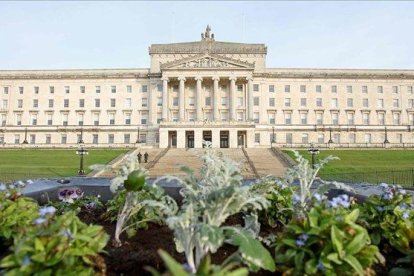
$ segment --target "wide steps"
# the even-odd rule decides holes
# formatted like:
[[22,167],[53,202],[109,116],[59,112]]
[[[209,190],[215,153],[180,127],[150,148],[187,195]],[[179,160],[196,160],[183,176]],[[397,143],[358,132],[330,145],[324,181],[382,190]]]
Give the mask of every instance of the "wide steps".
[[265,148],[246,148],[246,151],[250,159],[253,163],[260,177],[271,175],[280,177],[284,175],[286,171],[287,167],[283,164],[281,160],[274,155],[271,149]]

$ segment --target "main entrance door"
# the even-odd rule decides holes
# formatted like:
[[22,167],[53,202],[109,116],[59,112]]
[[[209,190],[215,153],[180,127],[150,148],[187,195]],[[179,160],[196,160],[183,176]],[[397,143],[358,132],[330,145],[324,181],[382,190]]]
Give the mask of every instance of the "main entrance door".
[[177,146],[177,132],[175,131],[169,131],[169,147],[171,147],[176,148]]
[[186,147],[189,148],[194,148],[194,131],[186,131]]
[[220,148],[229,148],[229,132],[227,131],[220,131]]
[[[210,142],[211,144],[212,140],[212,131],[203,131],[203,141]],[[204,147],[205,147],[204,143],[203,146]]]
[[238,147],[246,147],[246,131],[238,131],[237,135],[238,139]]

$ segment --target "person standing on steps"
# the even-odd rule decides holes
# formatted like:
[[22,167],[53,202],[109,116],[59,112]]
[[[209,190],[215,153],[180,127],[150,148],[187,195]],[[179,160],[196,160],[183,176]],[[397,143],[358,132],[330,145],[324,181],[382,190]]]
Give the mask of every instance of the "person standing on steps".
[[148,161],[149,154],[146,152],[145,151],[144,158],[145,163],[149,162]]
[[138,162],[141,163],[142,154],[140,152],[137,154],[138,160]]

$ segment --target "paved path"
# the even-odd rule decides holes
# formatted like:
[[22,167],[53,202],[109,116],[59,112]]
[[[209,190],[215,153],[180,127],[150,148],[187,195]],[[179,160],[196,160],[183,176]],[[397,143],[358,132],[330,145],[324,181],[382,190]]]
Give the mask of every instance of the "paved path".
[[250,159],[253,163],[260,177],[266,176],[268,175],[279,176],[279,177],[283,176],[287,168],[280,159],[275,156],[271,149],[265,148],[246,148],[246,151]]

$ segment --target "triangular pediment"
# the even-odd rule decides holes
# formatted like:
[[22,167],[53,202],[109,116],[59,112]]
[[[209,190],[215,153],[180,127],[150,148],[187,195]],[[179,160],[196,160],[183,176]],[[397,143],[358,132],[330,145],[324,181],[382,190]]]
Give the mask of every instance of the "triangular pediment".
[[250,63],[221,56],[217,55],[207,54],[199,55],[177,60],[170,62],[161,64],[161,69],[201,69],[199,68],[206,69],[254,69],[254,63]]

